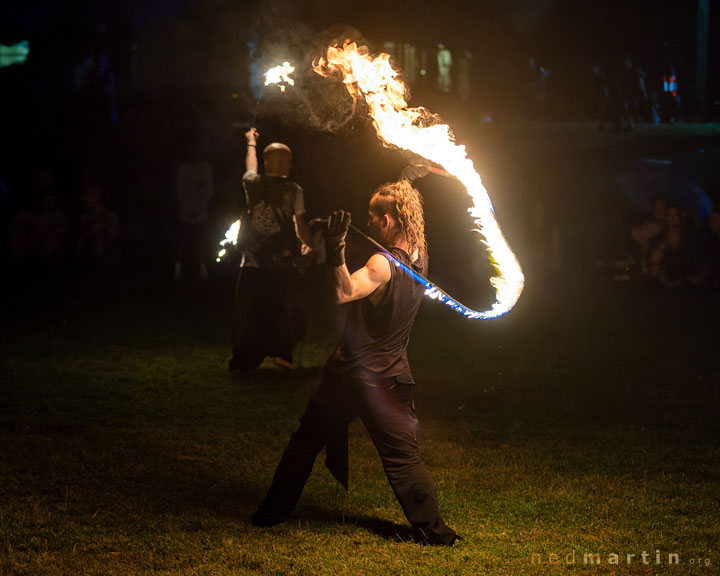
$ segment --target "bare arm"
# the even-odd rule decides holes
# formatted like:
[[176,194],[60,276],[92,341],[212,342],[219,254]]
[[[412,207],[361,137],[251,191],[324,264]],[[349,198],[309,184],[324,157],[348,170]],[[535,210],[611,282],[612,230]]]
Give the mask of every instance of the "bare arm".
[[297,237],[301,240],[308,246],[312,247],[314,243],[312,233],[303,213],[303,214],[294,214],[295,229]]
[[257,172],[258,168],[257,151],[257,139],[259,135],[258,131],[253,127],[245,133],[247,146],[246,161],[246,171],[250,171]]
[[388,283],[391,277],[391,269],[387,258],[379,254],[374,254],[364,266],[351,275],[346,265],[337,266],[332,268],[335,291],[336,301],[341,304],[365,298],[375,292],[378,288]]

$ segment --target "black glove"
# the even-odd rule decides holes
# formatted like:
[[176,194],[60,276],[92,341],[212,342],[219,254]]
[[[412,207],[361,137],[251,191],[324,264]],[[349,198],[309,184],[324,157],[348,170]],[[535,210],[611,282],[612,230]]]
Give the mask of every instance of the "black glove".
[[404,167],[401,173],[401,179],[406,180],[411,183],[415,180],[423,177],[427,175],[430,171],[430,167],[426,164],[414,164],[410,163]]
[[351,216],[350,212],[339,210],[331,213],[325,232],[326,263],[330,266],[342,266],[345,262],[345,240],[351,221]]

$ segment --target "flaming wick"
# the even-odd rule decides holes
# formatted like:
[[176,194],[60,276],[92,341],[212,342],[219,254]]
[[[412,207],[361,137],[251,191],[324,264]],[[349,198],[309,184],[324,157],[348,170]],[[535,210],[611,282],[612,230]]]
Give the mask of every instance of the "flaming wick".
[[271,68],[266,71],[264,75],[265,77],[265,81],[264,85],[267,86],[271,84],[278,84],[281,92],[286,92],[286,85],[294,86],[294,81],[290,75],[295,71],[295,67],[286,61],[279,65]]
[[[265,79],[264,86],[275,84],[279,85],[280,91],[284,94],[287,85],[294,86],[295,84],[294,80],[290,75],[295,71],[295,67],[286,61],[280,65],[269,68],[264,74]],[[253,118],[251,124],[255,125],[258,118],[262,97],[257,99]]]
[[445,302],[470,318],[486,319],[501,316],[513,308],[524,288],[524,277],[519,264],[503,235],[495,218],[493,206],[480,178],[466,154],[465,147],[456,145],[449,127],[436,121],[435,117],[424,108],[409,108],[405,99],[406,87],[390,64],[388,53],[372,58],[365,47],[358,48],[354,42],[346,41],[342,47],[329,46],[325,57],[312,66],[316,73],[327,77],[339,71],[346,89],[354,100],[363,98],[368,106],[368,112],[374,123],[378,137],[387,145],[410,151],[440,166],[463,184],[472,201],[469,211],[476,225],[475,230],[482,235],[492,264],[498,275],[489,279],[496,292],[496,301],[489,310],[481,312],[471,310],[451,299],[458,307],[446,300],[447,294],[430,283],[426,284],[426,295]]
[[237,245],[238,238],[241,225],[241,221],[239,219],[232,223],[225,233],[225,238],[218,244],[222,247],[216,258],[216,262],[220,262],[222,258],[226,255],[227,249],[225,248],[228,244]]

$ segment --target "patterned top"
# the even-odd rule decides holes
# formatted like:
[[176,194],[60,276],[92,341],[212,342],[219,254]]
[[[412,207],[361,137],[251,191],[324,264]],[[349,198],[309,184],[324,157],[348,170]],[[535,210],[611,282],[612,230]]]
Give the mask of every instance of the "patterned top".
[[271,268],[287,268],[293,266],[300,247],[296,234],[294,216],[299,216],[305,213],[303,190],[297,183],[282,177],[270,175],[261,175],[254,171],[247,171],[243,177],[243,185],[246,197],[247,212],[243,220],[243,229],[241,233],[245,239],[241,266],[246,267]]

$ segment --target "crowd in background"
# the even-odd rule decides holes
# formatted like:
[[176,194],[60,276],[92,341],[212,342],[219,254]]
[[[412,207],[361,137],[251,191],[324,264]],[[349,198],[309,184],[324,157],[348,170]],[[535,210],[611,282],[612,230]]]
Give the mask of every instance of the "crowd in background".
[[84,270],[111,270],[118,266],[120,254],[120,223],[117,215],[105,202],[102,189],[97,182],[91,169],[86,170],[78,182],[75,199],[77,199],[69,212],[59,197],[54,176],[50,169],[40,166],[28,182],[23,192],[23,202],[14,213],[9,210],[10,196],[6,193],[3,228],[4,232],[4,252],[12,265],[25,273],[45,270],[50,272],[62,270],[71,263]]
[[716,289],[720,287],[720,211],[713,209],[705,220],[698,214],[689,213],[676,203],[670,202],[662,196],[658,196],[653,200],[651,214],[631,228],[630,234],[635,248],[629,259],[620,262],[619,266],[625,270],[614,277],[618,280],[629,280],[634,277],[647,279],[668,287],[695,286],[703,286]]

